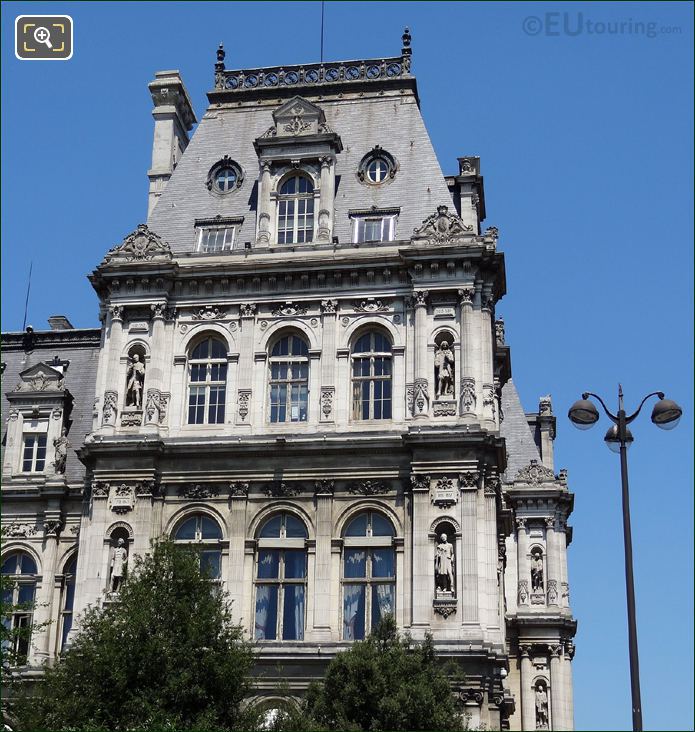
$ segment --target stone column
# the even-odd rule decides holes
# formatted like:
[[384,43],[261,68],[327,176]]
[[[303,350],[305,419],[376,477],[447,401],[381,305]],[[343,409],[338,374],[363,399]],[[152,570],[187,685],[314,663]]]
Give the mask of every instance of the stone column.
[[144,420],[145,424],[156,428],[160,422],[160,414],[163,418],[162,392],[163,384],[163,365],[165,345],[164,340],[164,332],[165,303],[155,303],[151,305],[152,317],[152,333],[150,362],[145,375],[144,385],[146,390],[143,396]]
[[415,418],[422,418],[428,416],[430,399],[428,388],[429,381],[428,374],[427,341],[427,308],[428,290],[423,290],[414,290],[413,304],[415,311],[414,365],[415,377],[413,414]]
[[315,485],[316,515],[316,547],[314,579],[314,596],[313,637],[314,641],[331,641],[331,565],[332,509],[334,481],[330,480],[318,480]]
[[323,156],[319,160],[321,166],[320,177],[320,197],[318,219],[318,241],[330,242],[332,233],[332,223],[334,203],[334,176],[332,171],[334,160],[332,156]]
[[561,518],[556,527],[556,532],[560,563],[560,572],[559,603],[562,608],[569,608],[570,604],[568,575],[567,562],[567,528],[565,520]]
[[573,695],[572,661],[574,654],[574,644],[570,641],[565,641],[563,658],[564,658],[563,666],[564,688],[564,713],[565,729],[570,731],[574,730]]
[[479,623],[478,602],[478,568],[477,545],[477,496],[479,476],[477,472],[462,473],[459,477],[461,496],[460,506],[461,514],[461,541],[462,585],[461,589],[462,607],[461,620],[463,625]]
[[530,606],[530,569],[528,556],[529,554],[529,539],[527,521],[523,518],[516,518],[517,532],[517,557],[518,575],[517,598],[517,607]]
[[321,376],[320,382],[319,415],[319,421],[331,423],[336,420],[336,391],[335,387],[336,381],[336,325],[338,301],[334,299],[321,300],[322,323]]
[[560,552],[558,544],[558,534],[555,528],[555,518],[545,518],[546,528],[546,550],[547,562],[545,583],[546,581],[546,600],[548,606],[560,606],[560,595],[561,571]]
[[550,682],[551,686],[550,701],[551,715],[550,726],[552,730],[564,730],[563,698],[564,682],[562,671],[562,645],[549,645],[550,659]]
[[[61,519],[52,512],[44,522],[45,539],[41,566],[42,580],[35,599],[34,623],[38,624],[53,621],[53,611],[54,589],[59,535],[62,525]],[[39,631],[36,638],[32,640],[35,647],[30,653],[34,658],[33,662],[39,665],[47,661],[51,655],[50,642],[50,625]]]
[[475,420],[477,407],[476,386],[473,365],[473,347],[474,343],[473,332],[473,299],[476,291],[472,288],[466,288],[458,291],[460,299],[461,339],[460,394],[460,415],[469,421]]
[[530,645],[519,645],[520,663],[521,706],[522,720],[522,730],[527,731],[531,731],[536,729],[536,716],[534,692],[532,684],[533,680],[533,670],[530,655],[531,648]]
[[491,428],[495,429],[496,419],[495,394],[494,387],[493,360],[492,321],[492,312],[494,301],[490,289],[486,286],[482,291],[480,326],[480,339],[482,350],[482,356],[481,360],[482,374],[483,419],[489,423]]
[[122,324],[123,306],[115,305],[109,308],[109,355],[104,393],[101,397],[102,415],[101,426],[115,428],[118,418],[121,405],[120,401],[122,397],[125,386],[122,382],[122,376],[120,366],[120,357],[122,346],[123,322]]
[[500,617],[498,613],[499,601],[499,590],[497,580],[498,554],[497,531],[496,492],[499,479],[496,473],[491,473],[485,476],[484,497],[484,520],[486,587],[487,603],[487,627],[498,629],[500,625]]
[[251,406],[254,358],[253,345],[255,318],[257,307],[254,303],[245,303],[240,305],[240,326],[241,330],[239,351],[240,349],[237,389],[237,400],[235,414],[235,421],[237,425],[251,426],[252,418],[252,410]]
[[261,170],[260,197],[258,209],[259,213],[257,236],[257,244],[264,246],[268,246],[270,242],[272,234],[271,221],[271,171],[272,161],[263,160],[260,165]]
[[429,627],[432,612],[432,606],[434,582],[428,519],[430,500],[430,477],[415,475],[411,477],[412,495],[412,596],[413,626]]

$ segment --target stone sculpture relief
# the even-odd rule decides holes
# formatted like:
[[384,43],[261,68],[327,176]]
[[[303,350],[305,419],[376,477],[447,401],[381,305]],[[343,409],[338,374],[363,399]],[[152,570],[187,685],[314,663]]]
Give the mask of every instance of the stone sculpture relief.
[[436,548],[435,559],[435,581],[438,595],[440,592],[453,593],[454,583],[454,550],[453,545],[449,542],[446,533],[440,534],[440,540]]
[[455,359],[453,351],[449,347],[449,342],[446,340],[442,340],[436,353],[434,358],[436,391],[435,398],[454,397],[454,365]]
[[132,355],[132,361],[128,368],[127,375],[126,398],[126,407],[134,407],[138,409],[142,409],[142,398],[145,374],[145,365],[140,359],[139,355],[136,353]]
[[544,572],[542,554],[541,549],[537,548],[531,552],[531,584],[533,592],[543,592],[544,584]]
[[117,545],[114,550],[111,562],[110,591],[112,593],[118,592],[126,574],[128,558],[128,553],[125,547],[125,542],[123,538],[118,538]]
[[54,466],[54,470],[56,474],[63,474],[65,471],[68,447],[70,446],[66,436],[66,429],[62,428],[61,435],[53,440],[53,444],[55,449]]

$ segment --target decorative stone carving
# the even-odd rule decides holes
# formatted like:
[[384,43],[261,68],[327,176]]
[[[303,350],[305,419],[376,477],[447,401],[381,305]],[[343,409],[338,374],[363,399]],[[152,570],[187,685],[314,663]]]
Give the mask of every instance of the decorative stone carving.
[[5,527],[5,535],[14,539],[25,539],[36,534],[38,528],[35,524],[29,523],[18,523],[13,521],[13,522]]
[[420,378],[415,381],[413,389],[413,416],[426,415],[429,410],[429,404],[428,383],[427,379]]
[[54,519],[50,520],[45,520],[43,526],[46,537],[57,537],[61,530],[63,525],[62,521],[58,519]]
[[229,483],[229,491],[230,497],[247,497],[249,492],[250,484],[246,481],[234,481]]
[[544,416],[549,416],[553,414],[552,405],[552,400],[551,395],[547,395],[541,397],[539,401],[539,415]]
[[550,578],[547,582],[547,605],[558,605],[558,598],[557,581]]
[[494,384],[483,384],[483,408],[487,408],[490,410],[492,419],[494,420],[496,412],[495,399]]
[[196,310],[192,316],[192,320],[198,320],[207,321],[223,319],[226,315],[226,311],[216,306],[208,305]]
[[102,424],[107,425],[111,425],[115,424],[117,410],[118,392],[110,390],[109,391],[105,391],[104,396],[102,414]]
[[331,314],[335,314],[337,310],[338,304],[338,300],[334,299],[326,299],[321,301],[321,310],[324,315]]
[[105,482],[95,482],[92,486],[92,491],[91,493],[93,498],[108,498],[110,490],[110,484]]
[[453,397],[454,393],[455,363],[455,359],[453,351],[449,348],[449,344],[448,340],[442,340],[435,354],[434,361],[436,390],[435,391],[435,399],[442,397]]
[[475,294],[475,290],[472,288],[464,288],[458,290],[458,294],[460,299],[461,305],[471,305],[473,301]]
[[277,497],[289,497],[298,495],[301,491],[301,485],[297,483],[289,483],[282,481],[274,481],[266,485],[264,491],[268,496]]
[[250,318],[254,317],[257,309],[256,305],[252,303],[245,303],[240,305],[240,316],[243,318]]
[[[439,542],[435,551],[435,584],[438,593],[443,592],[449,593],[453,592],[454,586],[455,568],[454,570],[455,558],[453,545],[449,542],[446,533],[442,533],[439,538]],[[453,483],[449,480],[451,484],[453,489]]]
[[308,309],[306,306],[296,304],[288,300],[287,302],[279,306],[272,311],[272,316],[290,316],[303,315],[307,313]]
[[66,429],[63,428],[60,436],[54,439],[53,443],[55,451],[55,455],[53,464],[55,474],[62,474],[65,472],[68,449],[70,446],[66,436]]
[[527,605],[529,600],[528,581],[526,580],[519,580],[518,585],[517,597],[517,601],[519,605]]
[[451,506],[456,504],[458,500],[458,490],[453,480],[447,477],[443,477],[436,482],[432,496],[432,503],[437,506],[446,507]]
[[328,420],[333,412],[333,405],[335,393],[335,387],[321,387],[320,404],[321,402],[321,417],[322,421]]
[[501,482],[499,476],[496,472],[490,472],[485,476],[484,487],[484,495],[489,496],[495,496],[497,493]]
[[516,527],[518,532],[519,531],[526,530],[527,528],[527,520],[524,518],[516,518],[515,521]]
[[544,570],[542,552],[540,548],[535,548],[531,553],[531,584],[532,592],[544,592]]
[[183,497],[196,500],[200,500],[215,497],[219,494],[219,486],[214,484],[188,483],[181,486],[179,490],[179,495]]
[[476,409],[476,403],[475,380],[474,378],[467,377],[462,379],[461,384],[461,414],[474,413]]
[[490,237],[496,240],[497,240],[499,236],[499,232],[498,227],[492,226],[486,229],[484,233],[485,237]]
[[459,473],[459,482],[460,488],[478,488],[479,473],[476,471]]
[[368,496],[382,494],[388,492],[388,487],[384,481],[381,480],[366,479],[362,480],[354,481],[348,485],[348,492],[352,494],[356,494]]
[[433,601],[433,606],[434,612],[440,615],[445,619],[447,619],[451,615],[456,612],[457,607],[457,603],[456,599],[444,598],[435,598]]
[[563,602],[564,607],[568,607],[570,603],[570,597],[569,584],[566,582],[561,582],[561,595]]
[[238,412],[239,418],[241,422],[245,422],[249,412],[249,406],[251,395],[251,390],[241,390],[241,388],[238,392]]
[[414,401],[414,384],[406,384],[406,400],[408,413],[411,415],[414,415],[414,410],[415,406]]
[[551,481],[555,479],[553,471],[546,467],[538,463],[538,459],[531,459],[530,464],[519,471],[515,478],[515,482],[522,482],[534,484],[538,484],[542,482]]
[[61,372],[51,366],[44,363],[40,363],[32,367],[23,371],[19,375],[21,380],[14,388],[14,392],[31,392],[60,391],[64,389],[64,380]]
[[136,497],[144,498],[156,495],[160,492],[161,488],[155,480],[151,479],[147,479],[136,482],[134,486]]
[[416,290],[413,292],[413,296],[411,300],[411,305],[413,308],[422,307],[427,307],[427,303],[429,295],[429,290]]
[[316,480],[314,484],[314,489],[315,495],[333,495],[335,486],[335,481],[331,479],[322,479],[320,480]]
[[425,475],[411,474],[410,479],[411,489],[414,491],[429,491],[430,487],[431,480],[430,475]]
[[109,250],[101,264],[105,264],[114,260],[123,259],[127,262],[136,261],[149,261],[157,259],[171,260],[173,256],[169,245],[148,228],[146,224],[139,224],[137,229],[127,236],[121,244]]
[[455,400],[441,401],[442,400],[433,402],[433,417],[456,416],[457,410]]
[[145,375],[145,364],[140,359],[139,354],[134,353],[127,372],[126,399],[125,406],[140,409],[142,406],[142,398]]
[[535,706],[536,728],[537,729],[547,730],[549,728],[548,705],[548,694],[544,682],[538,681],[535,687]]
[[124,427],[134,427],[142,425],[143,412],[139,409],[130,409],[124,409],[121,415],[121,425]]
[[479,706],[483,703],[484,695],[482,691],[478,689],[466,689],[461,692],[461,698],[464,703],[468,705],[477,705]]
[[110,593],[118,593],[126,574],[128,559],[128,553],[125,546],[125,542],[123,538],[119,538],[115,549],[114,549],[110,565]]
[[133,509],[134,505],[134,492],[132,487],[126,484],[122,484],[115,487],[112,493],[111,500],[111,509],[114,513],[121,514],[127,513]]
[[412,239],[416,241],[421,241],[424,243],[435,243],[439,244],[448,242],[461,237],[464,235],[473,233],[473,227],[464,223],[460,217],[448,213],[448,206],[444,205],[437,206],[437,212],[424,220],[421,226],[413,231]]
[[495,320],[495,331],[496,341],[497,345],[505,345],[505,324],[503,318],[498,318],[500,319]]
[[379,312],[384,312],[389,310],[389,306],[384,303],[380,300],[375,300],[374,298],[370,298],[359,303],[354,303],[353,306],[355,311],[368,313]]
[[568,471],[566,468],[562,468],[556,477],[559,481],[566,484],[568,479]]

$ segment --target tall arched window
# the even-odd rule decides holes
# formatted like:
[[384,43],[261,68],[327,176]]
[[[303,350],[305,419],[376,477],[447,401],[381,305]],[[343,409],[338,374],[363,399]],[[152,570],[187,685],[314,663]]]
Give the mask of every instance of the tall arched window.
[[391,344],[387,336],[377,331],[371,331],[358,338],[352,349],[353,413],[353,418],[358,420],[381,419],[390,419],[392,412],[392,377]]
[[225,412],[227,365],[227,352],[226,345],[219,339],[209,336],[197,344],[190,352],[188,360],[189,379],[188,424],[224,424]]
[[199,555],[201,570],[207,571],[212,579],[219,579],[221,575],[222,542],[223,536],[219,525],[216,520],[204,514],[196,514],[185,519],[174,532],[174,542],[188,545],[194,548]]
[[67,641],[67,638],[72,626],[74,601],[76,580],[77,556],[76,554],[70,558],[65,566],[63,573],[63,584],[61,598],[61,632],[60,651],[62,651]]
[[270,374],[270,422],[274,423],[307,421],[308,408],[308,347],[305,341],[296,335],[289,335],[280,339],[273,347],[269,358]]
[[280,513],[267,520],[262,526],[258,535],[258,547],[256,571],[256,596],[254,637],[258,640],[304,640],[307,565],[306,540],[308,536],[304,523],[290,513]]
[[37,582],[37,570],[36,561],[27,553],[20,550],[11,554],[3,560],[1,572],[7,578],[6,587],[3,591],[2,602],[9,610],[2,620],[8,630],[13,631],[12,639],[7,641],[2,654],[9,653],[14,663],[25,664],[29,653],[31,637],[31,629]]
[[382,618],[395,613],[395,583],[396,579],[395,556],[393,545],[394,530],[390,521],[380,514],[372,511],[357,515],[347,526],[344,533],[344,550],[342,580],[343,586],[343,640],[360,640],[374,630]]
[[312,241],[314,230],[314,187],[308,176],[297,174],[284,181],[278,192],[278,223],[277,228],[279,244],[303,243]]

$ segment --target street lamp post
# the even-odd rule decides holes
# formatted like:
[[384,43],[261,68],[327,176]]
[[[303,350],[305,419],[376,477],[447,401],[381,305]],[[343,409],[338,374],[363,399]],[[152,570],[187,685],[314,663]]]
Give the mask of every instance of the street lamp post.
[[578,429],[589,429],[599,420],[599,412],[589,397],[596,399],[601,405],[605,413],[614,424],[608,430],[604,438],[610,450],[620,453],[625,566],[631,686],[633,730],[639,732],[643,730],[639,671],[639,664],[636,619],[629,495],[627,451],[634,439],[627,425],[637,417],[647,399],[653,396],[658,396],[659,400],[654,407],[651,418],[654,424],[663,429],[671,429],[676,426],[682,414],[682,410],[674,401],[665,399],[664,392],[654,392],[647,395],[634,413],[628,416],[624,409],[622,385],[619,385],[617,414],[612,414],[602,399],[594,393],[586,392],[582,394],[582,399],[573,404],[567,416]]

